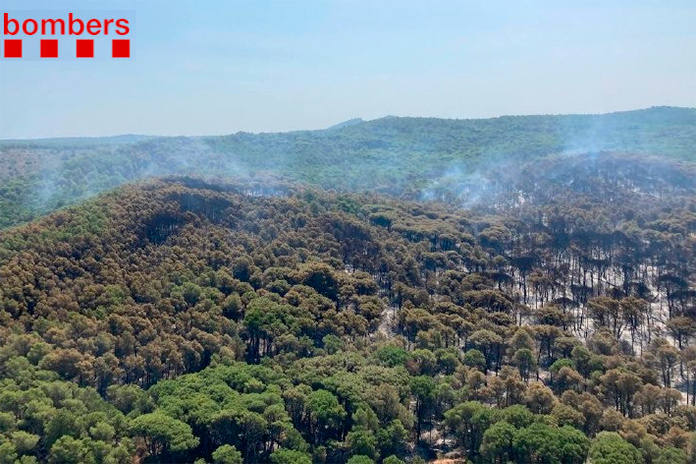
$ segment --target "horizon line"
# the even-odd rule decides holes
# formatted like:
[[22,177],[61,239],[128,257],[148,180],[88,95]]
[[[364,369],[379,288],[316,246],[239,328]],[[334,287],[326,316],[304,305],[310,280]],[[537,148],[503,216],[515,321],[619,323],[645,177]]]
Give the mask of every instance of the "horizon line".
[[391,118],[406,119],[436,119],[446,121],[477,121],[519,117],[578,116],[599,116],[644,111],[655,109],[671,109],[696,110],[696,107],[692,106],[655,105],[634,109],[592,113],[540,113],[518,114],[506,114],[482,118],[471,117],[449,118],[430,116],[411,116],[387,115],[371,119],[364,119],[360,117],[349,118],[328,126],[320,128],[279,131],[260,131],[256,132],[246,131],[240,131],[218,134],[184,135],[162,135],[126,133],[107,135],[71,135],[52,137],[6,138],[0,137],[0,142],[24,142],[63,141],[73,139],[111,139],[131,137],[137,137],[154,139],[159,138],[197,138],[230,136],[240,134],[262,135],[267,134],[284,134],[300,132],[315,132],[329,130],[333,128],[340,129],[343,124],[354,121],[358,124],[367,123]]

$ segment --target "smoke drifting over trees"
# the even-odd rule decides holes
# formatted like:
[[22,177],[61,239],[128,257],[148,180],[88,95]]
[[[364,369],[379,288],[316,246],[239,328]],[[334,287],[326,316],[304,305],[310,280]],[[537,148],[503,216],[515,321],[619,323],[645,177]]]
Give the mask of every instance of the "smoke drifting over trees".
[[131,136],[97,139],[56,139],[40,141],[0,141],[0,180],[4,181],[1,202],[0,227],[16,224],[127,182],[153,176],[182,175],[219,176],[244,179],[273,178],[344,191],[368,190],[410,199],[426,199],[442,189],[442,183],[458,188],[449,195],[460,196],[463,206],[474,205],[480,197],[487,201],[486,189],[503,183],[497,173],[504,172],[506,177],[532,163],[532,170],[539,166],[538,159],[552,155],[577,155],[580,163],[586,161],[588,153],[612,152],[655,156],[677,160],[694,161],[693,141],[696,137],[696,109],[659,107],[645,110],[603,115],[541,116],[504,117],[484,120],[451,120],[389,117],[367,122],[357,122],[325,130],[270,134],[237,134],[219,137],[176,137],[158,138]]
[[[147,462],[400,463],[446,455],[477,463],[529,462],[550,463],[688,463],[696,457],[696,189],[694,155],[696,112],[690,109],[658,108],[604,116],[516,117],[479,121],[388,118],[369,122],[356,121],[324,131],[201,138],[136,138],[2,143],[0,231],[0,458],[13,462]],[[98,196],[23,225],[15,225],[102,191]]]

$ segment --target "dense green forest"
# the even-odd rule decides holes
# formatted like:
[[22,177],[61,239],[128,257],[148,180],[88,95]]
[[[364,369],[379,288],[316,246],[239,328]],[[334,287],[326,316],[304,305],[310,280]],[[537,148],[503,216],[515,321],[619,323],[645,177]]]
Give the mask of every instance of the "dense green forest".
[[[133,180],[162,175],[193,175],[256,178],[273,178],[339,190],[370,190],[409,199],[418,199],[441,180],[448,182],[464,173],[475,172],[486,179],[490,177],[491,167],[514,166],[550,155],[608,151],[641,154],[686,161],[696,161],[693,148],[696,137],[696,108],[655,107],[650,109],[600,115],[514,116],[477,120],[447,120],[431,118],[403,118],[389,117],[367,122],[355,121],[324,130],[260,134],[239,133],[220,137],[159,137],[128,136],[85,139],[74,138],[20,141],[0,141],[0,228],[28,221],[48,212]],[[462,200],[467,203],[471,198],[467,193]]]

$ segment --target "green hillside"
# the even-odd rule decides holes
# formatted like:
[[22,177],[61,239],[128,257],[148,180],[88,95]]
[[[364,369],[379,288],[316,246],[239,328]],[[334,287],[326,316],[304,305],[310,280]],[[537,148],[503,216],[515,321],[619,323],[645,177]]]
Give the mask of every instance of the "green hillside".
[[485,176],[495,167],[515,167],[547,156],[604,152],[625,152],[691,162],[696,161],[696,108],[655,107],[650,109],[600,115],[514,116],[477,120],[447,120],[431,118],[385,118],[364,122],[354,120],[326,130],[260,134],[239,133],[227,136],[144,138],[140,136],[88,139],[66,139],[0,142],[0,228],[30,220],[44,213],[130,181],[148,177],[174,174],[250,178],[275,178],[343,191],[369,190],[407,198],[419,198],[444,179],[449,182],[453,176],[466,177],[475,172]]

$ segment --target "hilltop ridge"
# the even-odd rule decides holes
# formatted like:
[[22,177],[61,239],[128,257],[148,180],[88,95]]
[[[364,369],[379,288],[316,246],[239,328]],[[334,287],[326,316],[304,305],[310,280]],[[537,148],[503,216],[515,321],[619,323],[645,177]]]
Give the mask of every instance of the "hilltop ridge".
[[534,116],[513,116],[476,120],[455,120],[391,117],[368,121],[356,121],[325,130],[199,137],[134,137],[0,142],[0,227],[17,224],[127,182],[153,176],[188,175],[248,178],[269,176],[341,191],[369,190],[399,197],[420,198],[444,182],[452,183],[453,178],[487,177],[501,166],[514,171],[549,156],[606,152],[625,153],[681,162],[694,162],[696,158],[696,109],[686,108],[655,107],[649,109],[600,115]]

